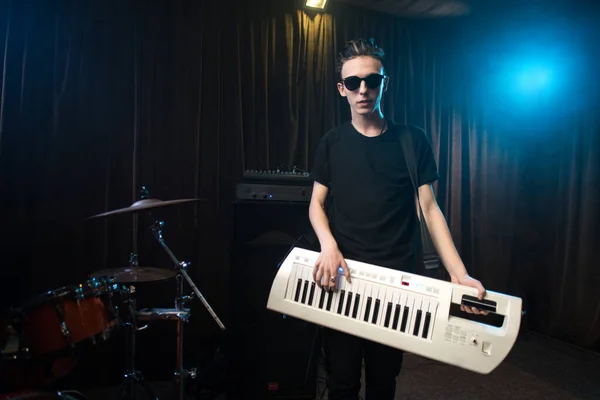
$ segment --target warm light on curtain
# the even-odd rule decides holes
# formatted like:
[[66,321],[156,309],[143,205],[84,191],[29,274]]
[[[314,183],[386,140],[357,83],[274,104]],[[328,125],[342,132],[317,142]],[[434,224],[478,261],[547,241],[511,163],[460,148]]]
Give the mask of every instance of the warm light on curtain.
[[307,0],[306,3],[306,7],[323,10],[325,9],[327,4],[327,0]]

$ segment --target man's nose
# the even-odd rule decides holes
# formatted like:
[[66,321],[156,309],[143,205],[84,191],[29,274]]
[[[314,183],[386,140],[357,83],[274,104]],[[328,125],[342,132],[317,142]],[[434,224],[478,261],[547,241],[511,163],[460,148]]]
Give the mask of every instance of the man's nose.
[[365,81],[363,81],[365,80],[361,81],[360,88],[359,90],[360,94],[364,94],[367,93],[368,89]]

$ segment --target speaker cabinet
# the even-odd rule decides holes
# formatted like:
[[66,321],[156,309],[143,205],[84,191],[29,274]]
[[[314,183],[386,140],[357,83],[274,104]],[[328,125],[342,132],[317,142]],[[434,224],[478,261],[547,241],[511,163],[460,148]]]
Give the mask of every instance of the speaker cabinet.
[[314,249],[316,239],[308,218],[308,203],[236,202],[233,206],[233,239],[230,273],[231,280],[230,313],[230,325],[233,350],[228,398],[273,398],[314,398],[316,383],[315,367],[320,345],[319,330],[316,325],[276,313],[266,308],[271,286],[279,265],[294,246]]

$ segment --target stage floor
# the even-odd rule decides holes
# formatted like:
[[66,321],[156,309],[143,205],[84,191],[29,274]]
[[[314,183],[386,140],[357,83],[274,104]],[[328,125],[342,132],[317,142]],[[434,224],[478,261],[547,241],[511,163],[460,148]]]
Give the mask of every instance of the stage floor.
[[[399,377],[396,399],[409,400],[530,400],[534,399],[555,400],[600,400],[600,354],[572,347],[567,344],[533,334],[523,333],[519,338],[512,352],[502,365],[489,375],[481,375],[426,359],[410,354],[406,355],[403,369]],[[118,400],[119,385],[112,385],[77,389],[90,400]],[[159,399],[175,399],[174,388],[172,381],[150,381],[150,385]],[[226,396],[223,387],[220,393],[202,396],[198,390],[186,393],[184,400],[204,399],[225,400]],[[319,365],[316,399],[327,399],[323,370]],[[137,386],[136,400],[149,399],[141,386]],[[360,397],[364,399],[364,388]]]

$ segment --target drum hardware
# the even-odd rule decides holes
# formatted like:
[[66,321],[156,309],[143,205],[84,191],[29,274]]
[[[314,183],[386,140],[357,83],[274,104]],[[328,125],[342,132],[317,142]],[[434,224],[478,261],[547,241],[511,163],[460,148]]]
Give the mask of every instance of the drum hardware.
[[[134,203],[129,207],[96,215],[89,218],[94,218],[133,212],[134,224],[134,247],[129,259],[129,267],[96,272],[90,275],[90,280],[78,285],[51,290],[35,298],[23,306],[10,311],[16,316],[16,332],[10,327],[10,332],[1,332],[0,355],[1,367],[7,366],[12,372],[12,362],[25,363],[23,370],[30,367],[30,362],[36,362],[35,369],[41,364],[44,371],[36,370],[36,378],[38,371],[45,382],[49,382],[70,372],[74,366],[73,350],[77,349],[80,343],[90,341],[93,345],[98,341],[108,339],[116,329],[122,326],[129,326],[130,347],[127,355],[131,357],[122,387],[121,397],[133,397],[135,383],[141,383],[153,399],[157,399],[140,372],[135,370],[135,333],[149,326],[137,323],[146,320],[176,320],[178,324],[189,321],[189,309],[183,308],[184,303],[193,299],[194,295],[182,296],[182,274],[172,270],[138,266],[137,248],[137,212],[171,205],[199,201],[203,199],[186,199],[167,201],[151,199],[146,191],[141,200]],[[175,309],[156,309],[146,314],[141,313],[137,319],[136,311],[135,286],[123,287],[119,283],[147,282],[168,279],[177,275],[178,292]],[[123,325],[117,308],[113,303],[114,294],[128,295],[124,306],[129,310],[130,320]],[[183,373],[180,362],[176,376],[181,377]],[[62,392],[63,395],[74,395],[74,392]],[[5,341],[4,333],[11,336]],[[193,376],[193,371],[189,371],[189,376]],[[207,305],[206,301],[201,296],[202,301]],[[182,346],[179,340],[178,349]],[[186,274],[185,279],[191,281]]]
[[148,267],[133,265],[128,265],[130,266],[120,268],[108,269],[97,271],[89,274],[90,277],[94,277],[106,275],[111,275],[120,283],[140,283],[158,281],[169,279],[177,275],[174,271],[162,268]]
[[[72,338],[72,334],[67,325],[65,319],[65,311],[61,303],[55,298],[53,302],[54,304],[54,308],[59,319],[60,323],[60,328],[61,332],[65,339],[65,341],[68,347],[73,347]],[[76,293],[73,297],[74,300],[78,302],[82,299],[82,296]]]
[[[175,276],[176,272],[169,269],[151,267],[139,266],[138,260],[137,243],[137,227],[133,229],[136,233],[133,238],[133,248],[129,260],[129,265],[123,268],[107,269],[94,272],[89,274],[90,277],[111,276],[118,282],[123,283],[151,282],[169,279]],[[137,226],[137,214],[135,214],[134,218],[135,222],[133,226]]]
[[0,348],[0,360],[16,360],[22,357],[29,358],[29,349],[26,347],[21,347],[20,338],[11,322],[6,324],[2,324],[1,328],[3,329],[2,334],[2,348]]
[[126,213],[133,213],[154,208],[186,203],[193,202],[203,201],[204,199],[193,198],[187,199],[181,199],[165,201],[159,199],[143,198],[135,202],[131,206],[115,210],[110,211],[92,216],[86,219],[99,218],[109,216]]
[[[138,213],[140,211],[177,204],[199,201],[204,199],[185,199],[166,201],[151,199],[147,189],[142,186],[141,199],[135,202],[131,206],[95,215],[87,219],[116,215],[126,213],[134,213],[133,222],[133,250],[130,256],[130,264],[128,268],[100,271],[95,274],[100,275],[109,273],[114,276],[118,282],[129,283],[162,280],[175,276],[176,286],[175,309],[146,309],[136,312],[134,299],[127,304],[132,318],[130,333],[130,362],[121,391],[121,397],[127,395],[132,398],[135,383],[142,383],[152,398],[156,398],[144,381],[140,373],[134,369],[135,345],[135,332],[146,327],[138,328],[137,321],[167,320],[176,319],[176,370],[174,374],[176,396],[175,399],[183,400],[184,388],[182,381],[185,377],[195,377],[195,370],[185,371],[183,367],[183,322],[189,322],[189,309],[184,308],[185,302],[192,300],[195,294],[201,301],[221,329],[225,331],[225,327],[187,273],[186,271],[190,264],[186,262],[180,262],[168,247],[162,235],[163,221],[157,221],[150,226],[155,238],[173,262],[175,271],[171,270],[145,267],[139,267],[137,249]],[[184,279],[190,285],[194,293],[189,295],[183,295],[183,289]]]
[[92,279],[78,285],[61,287],[47,292],[33,299],[23,306],[12,310],[18,321],[19,339],[24,347],[28,348],[31,357],[52,357],[61,353],[67,354],[80,343],[89,341],[93,344],[108,339],[119,326],[119,319],[112,303],[112,298],[115,293],[122,293],[123,289],[116,284],[114,278],[106,276]]
[[[155,238],[173,262],[175,268],[178,272],[176,279],[176,290],[175,311],[183,311],[185,301],[191,296],[183,296],[183,280],[185,279],[191,287],[196,295],[221,329],[226,330],[225,326],[218,317],[195,284],[186,271],[190,263],[178,260],[166,244],[162,232],[164,225],[164,221],[157,221],[150,227],[153,233]],[[183,329],[182,318],[176,318],[176,336],[177,334],[176,345],[177,349],[176,356],[176,370],[174,374],[176,400],[183,400],[184,390],[184,386],[182,380],[193,375],[190,372],[183,369]]]
[[72,372],[79,362],[78,353],[85,341],[95,345],[98,341],[108,339],[118,326],[118,318],[112,306],[112,295],[120,290],[108,276],[87,281],[81,284],[51,290],[28,301],[23,306],[10,308],[10,320],[1,326],[3,330],[0,363],[0,385],[14,390],[33,389],[48,389],[59,379]]
[[128,345],[128,356],[129,360],[119,394],[119,399],[135,399],[135,384],[140,382],[151,398],[158,399],[144,379],[142,373],[135,369],[136,343],[136,332],[146,329],[148,325],[139,327],[136,309],[135,288],[132,283],[166,280],[177,274],[172,270],[147,267],[140,267],[138,261],[138,220],[140,211],[177,204],[197,201],[201,199],[185,199],[166,201],[151,199],[147,189],[143,186],[140,195],[140,200],[134,202],[131,206],[95,215],[87,219],[104,217],[128,213],[133,213],[133,230],[132,251],[129,258],[129,265],[126,267],[99,271],[89,274],[90,277],[101,276],[109,274],[122,283],[129,283],[129,299],[125,302],[131,321],[123,325],[129,326]]
[[164,201],[157,199],[151,199],[147,188],[143,186],[140,192],[140,200],[134,202],[131,206],[95,215],[87,219],[90,219],[111,216],[126,213],[133,213],[133,224],[132,251],[130,255],[129,264],[127,267],[97,271],[89,275],[90,277],[105,276],[114,276],[117,281],[122,283],[145,282],[166,280],[176,275],[177,272],[167,269],[139,266],[138,259],[138,220],[140,211],[149,210],[155,208],[204,200],[195,198]]
[[[76,390],[64,390],[56,392],[58,393],[59,398],[67,400],[69,399],[78,400],[87,400],[88,398],[82,394],[82,393]],[[62,397],[65,396],[67,397]]]
[[136,343],[136,332],[147,328],[148,324],[141,327],[138,326],[136,312],[135,286],[131,285],[129,288],[129,295],[125,303],[128,309],[131,320],[123,325],[129,326],[129,339],[127,344],[129,349],[129,361],[127,370],[125,371],[124,378],[119,392],[118,399],[122,399],[131,400],[135,399],[135,384],[138,383],[142,385],[151,399],[159,400],[149,385],[145,380],[141,372],[135,369]]
[[190,313],[189,309],[185,309],[181,310],[164,308],[147,308],[137,311],[137,321],[147,322],[163,320],[173,320],[180,319],[185,322],[189,322]]

